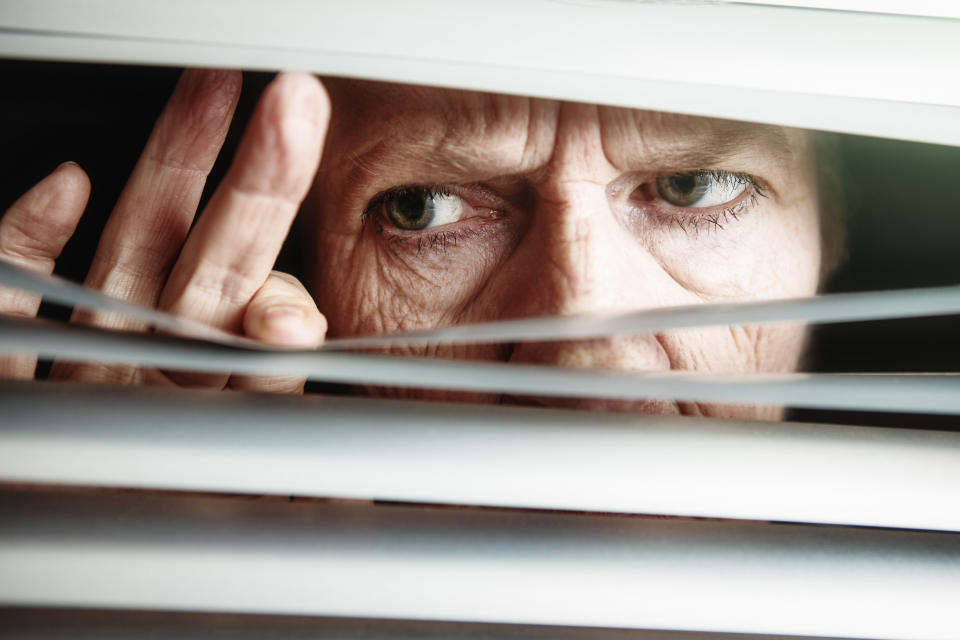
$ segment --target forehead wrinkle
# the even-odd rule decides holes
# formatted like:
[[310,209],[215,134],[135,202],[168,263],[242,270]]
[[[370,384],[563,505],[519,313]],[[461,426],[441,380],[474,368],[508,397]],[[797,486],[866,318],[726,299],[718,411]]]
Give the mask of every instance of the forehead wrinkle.
[[557,105],[555,101],[468,91],[338,78],[326,78],[334,107],[328,138],[329,155],[325,153],[324,162],[339,174],[367,182],[374,176],[415,182],[476,180],[523,172],[547,158],[555,127]]
[[765,163],[790,164],[800,152],[793,130],[777,126],[669,113],[615,108],[603,108],[608,126],[604,127],[603,143],[605,152],[614,164],[623,169],[649,168],[662,170],[719,169],[732,159],[755,155],[762,158]]
[[359,131],[359,137],[370,141],[358,151],[348,153],[342,162],[351,165],[350,172],[352,178],[379,176],[383,178],[431,182],[477,180],[524,172],[543,155],[544,147],[536,142],[542,137],[543,121],[542,107],[525,98],[463,92],[446,92],[432,96],[430,108],[418,108],[375,120],[373,125]]

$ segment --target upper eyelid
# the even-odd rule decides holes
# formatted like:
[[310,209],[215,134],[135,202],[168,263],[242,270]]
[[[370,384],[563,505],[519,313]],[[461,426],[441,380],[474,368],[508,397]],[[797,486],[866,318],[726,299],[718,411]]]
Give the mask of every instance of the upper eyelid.
[[434,195],[451,195],[459,197],[472,204],[471,200],[481,199],[480,208],[503,209],[510,208],[509,200],[490,187],[483,183],[459,183],[451,182],[445,183],[423,182],[403,184],[378,191],[375,195],[370,198],[364,208],[363,214],[367,215],[386,201],[389,197],[413,191],[417,191]]

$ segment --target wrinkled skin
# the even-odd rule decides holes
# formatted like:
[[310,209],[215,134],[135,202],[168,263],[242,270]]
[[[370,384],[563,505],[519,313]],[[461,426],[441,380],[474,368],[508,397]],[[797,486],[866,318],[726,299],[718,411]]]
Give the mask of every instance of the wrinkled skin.
[[[530,316],[644,309],[667,306],[805,296],[817,290],[821,262],[815,176],[808,138],[802,131],[708,119],[550,101],[338,80],[327,83],[334,108],[323,160],[307,211],[315,226],[311,239],[315,262],[313,291],[334,335],[369,334]],[[778,372],[795,370],[804,347],[805,329],[795,326],[692,329],[599,340],[432,348],[411,351],[417,355],[643,371]],[[677,208],[651,194],[650,185],[657,175],[700,169],[747,173],[761,180],[764,196],[744,192],[734,204],[699,211]],[[362,215],[375,195],[404,185],[441,185],[468,203],[470,212],[454,223],[418,231],[401,230],[380,207]],[[665,413],[776,418],[779,408],[523,398],[378,389],[380,394],[516,402]]]
[[[283,74],[266,89],[227,175],[203,212],[197,212],[201,191],[225,135],[240,88],[237,73],[190,71],[184,77],[162,116],[105,229],[86,283],[113,295],[173,312],[271,344],[312,347],[329,336],[357,335],[521,317],[804,296],[817,290],[821,260],[815,172],[809,139],[803,132],[775,127],[560,102],[333,79],[321,83],[307,74]],[[695,329],[599,340],[433,348],[412,351],[417,355],[645,371],[774,372],[795,370],[806,340],[803,326]],[[0,220],[0,257],[48,272],[84,209],[90,184],[79,166],[64,165],[28,192]],[[53,378],[291,392],[302,391],[303,380],[186,374],[140,368],[57,363]],[[780,408],[561,400],[366,388],[367,393],[498,402],[517,402],[650,412],[777,418]],[[658,178],[699,169],[753,176],[728,201],[697,208],[673,206],[660,194]],[[456,218],[423,230],[401,229],[389,214],[392,189],[429,186],[460,206]],[[301,218],[307,230],[304,247],[312,265],[309,291],[291,276],[270,271],[303,197]],[[34,316],[36,298],[0,289],[0,312]],[[0,357],[0,377],[33,377],[34,359]],[[76,314],[74,321],[113,328],[142,329],[122,318],[101,314]]]

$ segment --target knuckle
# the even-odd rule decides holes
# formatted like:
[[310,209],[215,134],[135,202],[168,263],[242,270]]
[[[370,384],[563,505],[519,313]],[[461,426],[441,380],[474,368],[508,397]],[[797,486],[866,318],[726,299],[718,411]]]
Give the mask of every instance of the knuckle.
[[[214,266],[197,269],[184,288],[181,297],[182,302],[185,298],[194,299],[198,296],[209,301],[211,305],[216,306],[223,304],[232,308],[242,308],[247,306],[253,298],[263,282],[253,273],[239,265]],[[174,303],[173,307],[180,306]]]

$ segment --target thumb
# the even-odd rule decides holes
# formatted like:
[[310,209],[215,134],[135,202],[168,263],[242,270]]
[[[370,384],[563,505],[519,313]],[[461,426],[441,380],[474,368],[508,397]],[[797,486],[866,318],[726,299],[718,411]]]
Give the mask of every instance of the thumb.
[[316,304],[306,288],[294,277],[284,273],[273,271],[251,300],[244,314],[243,323],[244,332],[247,337],[271,345],[288,347],[315,348],[323,343],[327,327],[326,320],[317,308]]
[[[246,309],[243,320],[243,328],[247,337],[275,346],[307,348],[315,348],[323,343],[327,327],[326,321],[307,290],[297,279],[287,274],[274,271],[254,296]],[[271,377],[235,375],[229,379],[229,387],[236,390],[275,393],[302,393],[305,382],[304,378],[276,376]]]

